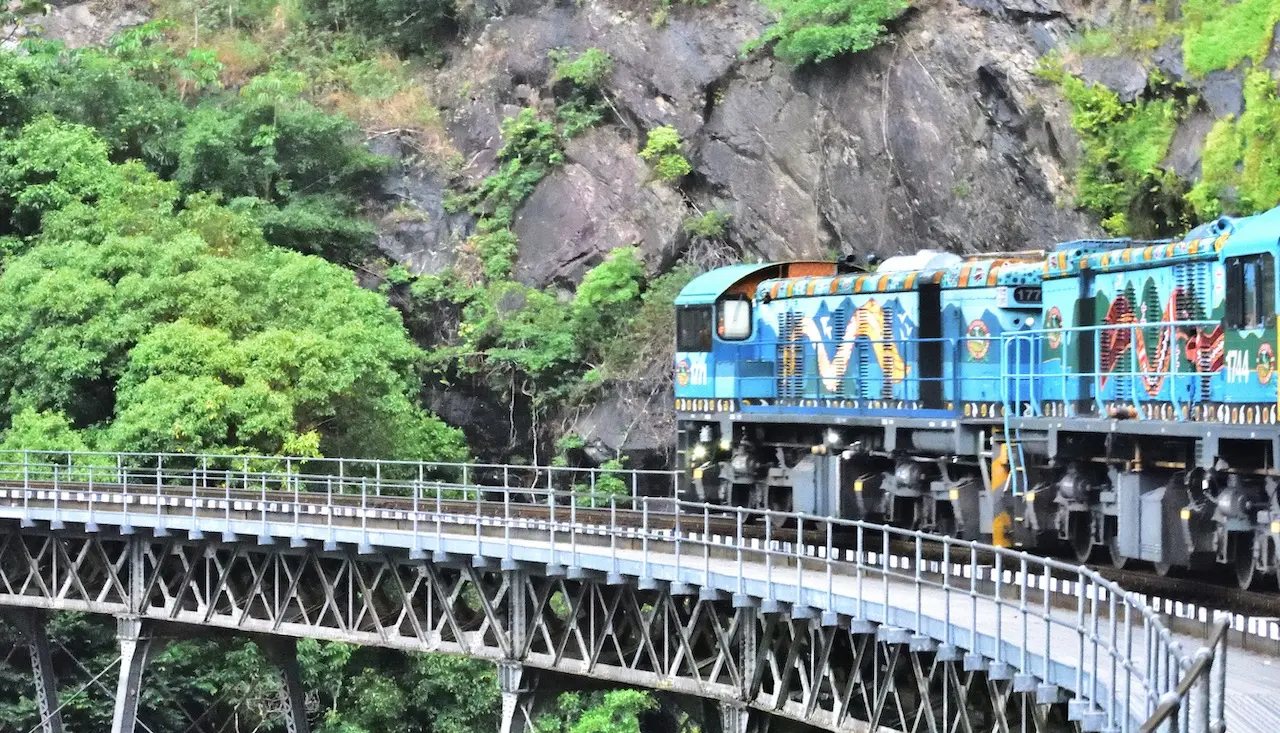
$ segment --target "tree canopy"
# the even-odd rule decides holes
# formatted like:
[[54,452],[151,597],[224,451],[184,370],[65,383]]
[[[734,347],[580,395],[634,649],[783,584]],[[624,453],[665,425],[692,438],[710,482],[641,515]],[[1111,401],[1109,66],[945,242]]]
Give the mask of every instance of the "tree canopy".
[[422,355],[383,296],[358,287],[351,272],[322,260],[268,245],[253,220],[200,195],[181,200],[178,185],[161,180],[135,163],[112,164],[107,146],[90,128],[43,115],[0,144],[0,203],[15,231],[35,232],[23,240],[9,240],[12,254],[0,278],[0,406],[10,417],[28,411],[59,414],[94,447],[132,450],[277,452],[300,435],[316,432],[322,450],[331,454],[458,459],[464,452],[459,434],[417,407],[416,363]]

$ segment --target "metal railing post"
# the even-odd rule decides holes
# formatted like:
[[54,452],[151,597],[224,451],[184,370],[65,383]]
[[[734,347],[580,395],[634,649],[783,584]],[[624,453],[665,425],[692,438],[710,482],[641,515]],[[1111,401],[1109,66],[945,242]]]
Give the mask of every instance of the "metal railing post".
[[156,482],[156,525],[157,531],[163,530],[162,503],[164,500],[161,489],[163,482],[163,455],[157,455]]
[[951,581],[952,567],[950,557],[952,540],[948,538],[942,542],[943,548],[943,557],[942,561],[943,577],[944,611],[944,620],[946,631],[945,643],[949,646],[954,647],[954,635],[951,616],[951,594],[952,586]]
[[734,515],[735,519],[736,557],[737,592],[740,595],[745,594],[744,561],[744,548],[746,540],[743,534],[744,512],[740,507],[735,507]]
[[[261,540],[268,537],[267,524],[267,476],[265,472],[262,475],[260,494],[260,508],[261,526],[259,536]],[[285,475],[287,480],[288,474]],[[246,475],[246,483],[248,478]]]
[[827,595],[827,611],[834,611],[835,607],[833,587],[833,524],[829,519],[826,523],[826,546],[825,550]]
[[922,570],[923,550],[923,540],[924,536],[922,531],[917,530],[914,535],[915,552],[913,562],[915,593],[915,602],[916,630],[923,629],[923,580]]
[[771,536],[772,522],[772,518],[768,509],[764,509],[765,531],[765,540],[764,549],[765,555],[766,597],[771,599],[775,597],[773,586],[772,559],[772,540]]
[[610,538],[611,560],[611,568],[613,573],[617,573],[619,569],[617,540],[619,532],[616,513],[617,512],[616,501],[616,496],[611,494],[609,498],[610,500],[610,524],[611,530],[609,533]]
[[704,547],[704,584],[709,584],[710,574],[710,548],[709,544],[710,530],[710,514],[709,505],[704,504],[702,508],[704,517],[702,539]]
[[[1003,560],[1004,556],[1003,552],[997,552],[995,558],[994,576],[995,574],[994,595],[996,609],[995,648],[995,662],[1002,663],[1004,659],[1003,650],[1003,615],[1003,611],[1005,604],[1003,597]],[[976,623],[974,632],[976,635]]]
[[804,605],[803,594],[803,568],[804,562],[803,515],[797,515],[795,550],[796,554],[796,586],[795,603],[798,605]]
[[31,490],[30,483],[29,467],[30,461],[29,456],[29,452],[24,450],[23,453],[23,498],[24,516],[30,518],[30,494]]
[[641,502],[642,508],[642,577],[647,578],[651,578],[649,547],[650,524],[649,519],[649,503],[647,498]]

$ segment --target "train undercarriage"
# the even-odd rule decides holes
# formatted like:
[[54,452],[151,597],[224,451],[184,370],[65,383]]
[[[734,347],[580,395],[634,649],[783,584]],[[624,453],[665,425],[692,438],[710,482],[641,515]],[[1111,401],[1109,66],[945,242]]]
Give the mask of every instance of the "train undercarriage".
[[1280,505],[1277,498],[1277,436],[1245,430],[1221,434],[1172,433],[1153,425],[1120,423],[1126,429],[1067,430],[1072,421],[1019,420],[1011,430],[1001,421],[890,419],[832,425],[778,421],[749,421],[738,415],[681,415],[678,433],[685,497],[705,502],[867,521],[1071,558],[1078,562],[1109,562],[1119,567],[1148,563],[1158,575],[1219,565],[1230,569],[1242,589],[1274,583],[1280,572]]

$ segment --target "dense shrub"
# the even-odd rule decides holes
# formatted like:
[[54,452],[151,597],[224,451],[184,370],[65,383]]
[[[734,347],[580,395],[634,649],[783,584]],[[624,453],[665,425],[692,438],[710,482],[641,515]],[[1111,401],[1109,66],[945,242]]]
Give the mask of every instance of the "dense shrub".
[[765,4],[777,15],[777,19],[756,42],[748,44],[748,49],[767,44],[778,57],[795,64],[820,62],[842,54],[855,53],[872,47],[884,37],[886,24],[901,15],[909,5],[905,0],[764,0]]

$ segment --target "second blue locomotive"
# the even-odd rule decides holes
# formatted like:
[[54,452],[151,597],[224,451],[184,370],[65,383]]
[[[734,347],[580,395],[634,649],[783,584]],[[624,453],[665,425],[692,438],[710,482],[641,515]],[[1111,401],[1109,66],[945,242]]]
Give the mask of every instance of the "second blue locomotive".
[[1044,252],[969,257],[933,252],[889,259],[872,273],[820,261],[728,266],[695,278],[678,296],[675,389],[680,454],[690,492],[702,500],[878,521],[1025,548],[1069,547],[1082,562],[1101,547],[1116,565],[1145,560],[1161,571],[1217,562],[1231,566],[1243,588],[1279,567],[1280,513],[1276,490],[1280,455],[1280,379],[1276,375],[1276,250],[1280,235],[1280,208],[1254,217],[1217,219],[1177,241],[1075,241]]

